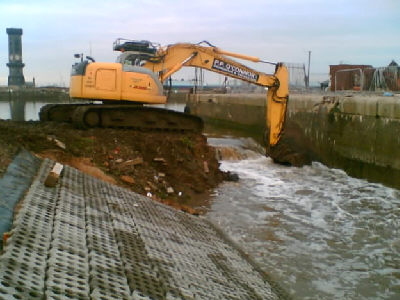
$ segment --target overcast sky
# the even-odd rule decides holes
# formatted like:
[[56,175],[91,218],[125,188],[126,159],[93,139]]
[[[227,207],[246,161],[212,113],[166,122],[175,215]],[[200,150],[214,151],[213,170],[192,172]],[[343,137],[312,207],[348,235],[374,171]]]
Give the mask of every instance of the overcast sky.
[[[266,60],[300,63],[307,63],[309,49],[311,52],[311,80],[318,81],[328,77],[329,65],[341,63],[360,64],[370,64],[376,67],[388,65],[393,58],[400,64],[400,0],[337,0],[333,1],[315,0],[241,0],[204,0],[200,1],[170,0],[92,0],[88,1],[80,0],[59,1],[55,0],[0,0],[0,85],[7,85],[8,69],[6,65],[8,60],[7,27],[23,28],[22,44],[23,48],[24,75],[27,81],[31,81],[34,76],[38,85],[53,84],[63,84],[68,86],[70,67],[74,61],[73,53],[90,53],[98,61],[115,61],[117,54],[112,51],[112,42],[119,37],[157,42],[163,45],[179,42],[197,42],[206,40],[223,49],[259,57]],[[262,71],[267,71],[266,67],[248,64]]]

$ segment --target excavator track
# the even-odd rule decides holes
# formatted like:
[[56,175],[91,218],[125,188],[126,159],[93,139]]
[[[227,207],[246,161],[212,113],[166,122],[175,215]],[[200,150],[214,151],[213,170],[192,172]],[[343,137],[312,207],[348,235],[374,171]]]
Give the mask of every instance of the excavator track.
[[94,104],[51,104],[43,107],[39,114],[41,121],[67,122],[71,123],[77,128],[84,129],[97,127],[108,128],[132,128],[142,130],[163,130],[185,132],[202,132],[203,128],[203,122],[201,118],[188,114],[160,108],[136,105],[116,105]]

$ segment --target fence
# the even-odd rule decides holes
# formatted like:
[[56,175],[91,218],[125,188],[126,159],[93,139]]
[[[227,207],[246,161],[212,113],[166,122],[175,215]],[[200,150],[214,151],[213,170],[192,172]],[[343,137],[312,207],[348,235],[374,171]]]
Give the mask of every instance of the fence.
[[389,90],[394,91],[400,91],[400,83],[399,72],[400,68],[397,66],[392,66],[376,68],[368,67],[359,67],[355,66],[354,68],[350,68],[342,69],[331,71],[331,80],[333,83],[331,87],[333,91],[347,90],[372,91],[385,91]]

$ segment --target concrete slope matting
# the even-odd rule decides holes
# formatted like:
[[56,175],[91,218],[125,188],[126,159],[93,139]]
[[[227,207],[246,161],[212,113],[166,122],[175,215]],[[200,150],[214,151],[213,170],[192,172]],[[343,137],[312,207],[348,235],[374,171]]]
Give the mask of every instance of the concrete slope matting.
[[103,300],[114,299],[281,299],[279,292],[249,261],[245,260],[238,250],[226,241],[214,227],[204,220],[172,209],[142,196],[95,179],[67,166],[56,188],[46,188],[43,183],[54,162],[45,159],[24,199],[22,208],[14,221],[12,232],[0,260],[0,299],[98,299]]
[[[13,162],[8,166],[7,171],[0,179],[0,236],[3,237],[3,233],[7,232],[11,227],[13,219],[14,210],[17,203],[22,197],[26,191],[28,189],[40,166],[40,160],[25,150],[21,150],[15,158]],[[2,240],[0,243],[0,248],[2,245]]]

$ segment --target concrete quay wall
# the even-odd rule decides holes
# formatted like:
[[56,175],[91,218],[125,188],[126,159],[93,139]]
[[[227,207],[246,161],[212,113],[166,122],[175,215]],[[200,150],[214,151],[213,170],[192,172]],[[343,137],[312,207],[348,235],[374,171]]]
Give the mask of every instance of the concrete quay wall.
[[[400,96],[386,97],[375,95],[339,94],[291,94],[288,107],[286,126],[287,130],[283,138],[292,140],[291,145],[309,153],[314,161],[319,161],[329,166],[343,169],[350,175],[400,188]],[[265,103],[265,95],[226,94],[224,95],[191,95],[189,101],[191,112],[206,118],[226,121],[239,124],[242,126],[260,130],[260,136],[264,127]]]
[[68,92],[69,91],[64,89],[30,88],[16,88],[12,89],[4,88],[0,88],[0,101],[11,101],[15,100],[20,101],[20,100],[29,101],[43,101],[50,102],[69,101],[70,99]]
[[230,129],[237,129],[246,131],[250,135],[261,141],[265,127],[265,104],[266,96],[257,94],[198,94],[194,95],[189,95],[187,103],[190,108],[190,112],[203,118],[207,122],[220,127],[224,127]]

